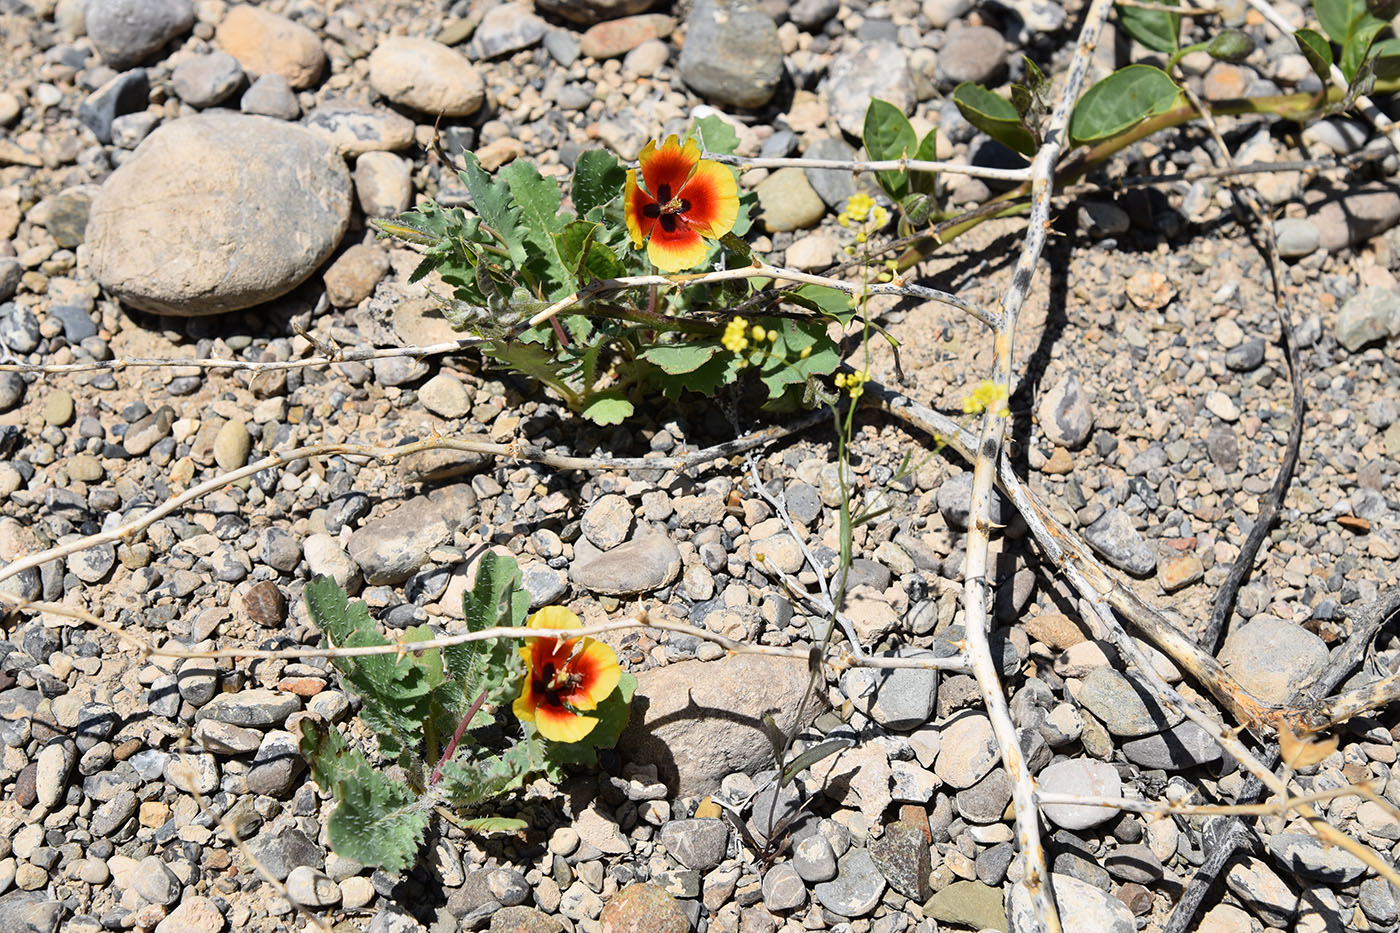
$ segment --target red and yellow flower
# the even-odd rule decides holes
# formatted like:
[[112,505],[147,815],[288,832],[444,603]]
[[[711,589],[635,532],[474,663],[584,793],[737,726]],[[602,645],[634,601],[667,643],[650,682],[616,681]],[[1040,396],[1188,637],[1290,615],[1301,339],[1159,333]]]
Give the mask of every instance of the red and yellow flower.
[[[541,735],[551,741],[568,743],[581,741],[597,726],[597,718],[586,714],[610,696],[620,681],[621,671],[615,652],[606,644],[587,637],[568,639],[541,637],[528,639],[519,650],[527,668],[521,695],[513,702],[513,712],[522,721],[533,722]],[[562,607],[544,607],[529,619],[528,627],[534,629],[567,629],[581,627],[576,613]]]
[[640,249],[645,241],[650,260],[661,272],[676,272],[691,268],[703,261],[706,251],[705,238],[716,239],[732,230],[738,214],[737,184],[731,171],[719,163],[701,158],[699,146],[691,139],[682,146],[674,135],[667,138],[660,148],[650,141],[639,156],[644,187],[638,184],[636,169],[628,172],[626,184],[626,221],[634,246]]

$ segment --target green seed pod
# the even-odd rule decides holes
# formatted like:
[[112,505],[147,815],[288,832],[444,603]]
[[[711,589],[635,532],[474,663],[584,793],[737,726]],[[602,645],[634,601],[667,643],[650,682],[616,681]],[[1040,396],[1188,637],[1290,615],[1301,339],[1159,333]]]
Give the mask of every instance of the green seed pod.
[[1255,48],[1254,40],[1242,30],[1230,28],[1222,31],[1213,38],[1207,47],[1208,53],[1217,60],[1233,63],[1243,61]]
[[901,209],[910,223],[916,226],[922,225],[929,217],[933,208],[933,201],[928,195],[921,193],[915,193],[905,197],[901,203]]

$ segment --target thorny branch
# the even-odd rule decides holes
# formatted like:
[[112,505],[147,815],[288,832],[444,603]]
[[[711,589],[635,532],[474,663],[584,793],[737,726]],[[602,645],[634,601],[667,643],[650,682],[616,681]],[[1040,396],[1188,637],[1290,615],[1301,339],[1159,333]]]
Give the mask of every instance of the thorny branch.
[[[986,407],[975,454],[965,565],[964,613],[966,650],[1011,784],[1016,828],[1025,869],[1022,883],[1031,900],[1040,933],[1059,933],[1061,926],[1042,844],[1033,780],[1024,758],[987,640],[992,586],[988,578],[991,497],[1007,421],[1001,405],[994,403]],[[1112,6],[1110,0],[1093,0],[1087,11],[1065,83],[1031,167],[1031,210],[1026,238],[1009,287],[1002,300],[993,349],[993,382],[1009,398],[1017,318],[1041,255],[1049,227],[1049,213],[1056,164],[1066,144],[1068,120],[1103,25]]]

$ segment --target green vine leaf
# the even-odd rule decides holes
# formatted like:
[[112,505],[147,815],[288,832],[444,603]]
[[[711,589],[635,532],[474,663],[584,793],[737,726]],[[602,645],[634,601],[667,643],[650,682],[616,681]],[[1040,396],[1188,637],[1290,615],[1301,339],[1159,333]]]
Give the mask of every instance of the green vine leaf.
[[1357,21],[1368,14],[1367,6],[1365,0],[1315,0],[1313,5],[1315,14],[1329,37],[1335,42],[1344,46],[1348,40]]
[[739,141],[737,133],[729,123],[717,116],[710,115],[697,120],[690,133],[698,139],[704,152],[710,154],[732,155],[738,147]]
[[1033,135],[1023,124],[1021,117],[1013,103],[978,84],[965,82],[955,87],[953,99],[960,112],[968,122],[1003,144],[1027,156],[1033,155],[1038,147]]
[[[872,161],[883,161],[915,156],[919,142],[911,124],[901,109],[879,98],[872,98],[864,117],[863,141],[867,154]],[[909,191],[909,173],[905,170],[884,170],[876,173],[877,182],[893,200],[900,201]]]
[[465,830],[483,835],[513,833],[530,828],[529,824],[524,820],[513,818],[491,816],[471,819],[458,820],[456,824]]
[[677,375],[693,372],[712,359],[721,348],[717,342],[695,342],[678,344],[660,345],[647,348],[638,357],[656,366],[668,374]]
[[1293,34],[1302,53],[1315,73],[1323,83],[1324,87],[1330,84],[1330,69],[1333,63],[1333,54],[1331,46],[1325,37],[1311,29],[1299,29]]
[[[1128,6],[1116,5],[1116,9],[1121,27],[1133,38],[1152,50],[1165,53],[1172,53],[1178,50],[1181,19],[1180,14]],[[1178,6],[1177,0],[1165,0],[1161,5]]]
[[580,415],[601,426],[606,426],[620,424],[634,413],[634,405],[619,390],[610,390],[592,394],[585,400]]
[[1147,118],[1171,109],[1180,95],[1180,89],[1163,70],[1150,66],[1137,64],[1123,68],[1094,85],[1078,101],[1070,121],[1070,136],[1077,143],[1090,143],[1120,134]]

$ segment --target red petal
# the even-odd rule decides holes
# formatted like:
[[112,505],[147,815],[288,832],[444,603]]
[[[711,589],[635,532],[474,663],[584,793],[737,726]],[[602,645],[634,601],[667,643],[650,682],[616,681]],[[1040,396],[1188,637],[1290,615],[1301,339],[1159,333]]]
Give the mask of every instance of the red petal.
[[705,159],[698,166],[678,196],[689,202],[689,207],[682,215],[691,226],[703,235],[713,238],[719,238],[732,229],[737,218],[738,208],[737,184],[731,171],[721,164]]
[[586,637],[579,652],[569,662],[569,674],[579,677],[578,684],[561,699],[574,709],[593,709],[613,692],[619,682],[621,672],[615,652],[604,643]]
[[700,160],[700,149],[694,140],[687,140],[684,146],[680,145],[676,135],[668,136],[659,150],[651,141],[640,155],[639,159],[647,190],[655,198],[660,198],[661,185],[669,186],[672,198],[682,189]]
[[625,201],[625,220],[635,248],[640,248],[656,223],[658,218],[644,216],[643,210],[646,206],[658,203],[636,183],[636,170],[629,170],[627,174]]
[[535,725],[544,738],[551,741],[569,743],[576,742],[587,736],[597,724],[597,719],[590,717],[576,715],[563,707],[542,702],[535,710]]
[[657,269],[664,273],[681,271],[692,268],[704,259],[707,249],[705,242],[701,235],[677,215],[669,215],[675,218],[673,229],[668,232],[659,221],[653,228],[648,244],[648,256]]

